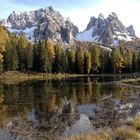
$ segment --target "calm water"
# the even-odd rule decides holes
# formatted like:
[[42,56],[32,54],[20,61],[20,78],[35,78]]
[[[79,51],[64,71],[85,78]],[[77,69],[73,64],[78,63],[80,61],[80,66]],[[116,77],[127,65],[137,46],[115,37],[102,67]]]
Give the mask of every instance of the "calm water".
[[[69,101],[71,104],[72,110],[76,110],[77,106],[83,105],[100,104],[102,101],[102,99],[108,96],[112,96],[112,98],[119,99],[123,98],[122,95],[130,93],[130,94],[138,91],[139,90],[130,86],[125,86],[111,81],[115,81],[121,79],[121,77],[80,77],[78,78],[72,78],[64,80],[60,80],[38,81],[32,81],[16,84],[18,85],[10,85],[0,84],[0,129],[1,133],[9,127],[13,127],[12,125],[14,121],[19,123],[18,120],[23,121],[22,123],[26,122],[26,125],[29,125],[34,128],[39,126],[42,122],[46,122],[52,118],[57,114],[62,114],[63,106]],[[14,139],[11,134],[7,133],[8,137],[4,139]],[[23,126],[23,124],[18,124],[19,126]],[[48,123],[46,123],[45,126],[46,128]],[[50,129],[52,128],[47,128]]]

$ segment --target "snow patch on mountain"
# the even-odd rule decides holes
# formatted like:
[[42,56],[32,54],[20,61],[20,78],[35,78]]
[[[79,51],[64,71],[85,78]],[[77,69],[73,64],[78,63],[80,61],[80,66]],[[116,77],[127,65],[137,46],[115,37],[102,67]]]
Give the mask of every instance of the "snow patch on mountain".
[[125,27],[122,23],[118,18],[117,14],[113,12],[105,19],[104,17],[101,13],[98,18],[92,17],[91,16],[90,21],[85,30],[77,35],[76,38],[76,40],[82,41],[93,42],[99,43],[103,45],[113,45],[117,46],[119,45],[121,41],[130,41],[134,39],[137,39],[137,36],[135,34],[135,30],[134,30],[132,25],[128,27]]
[[112,49],[111,48],[100,45],[99,46],[99,47],[107,51],[112,52]]
[[92,37],[92,33],[94,29],[94,28],[89,29],[91,30],[86,30],[83,32],[78,34],[75,39],[81,41],[85,41],[92,42],[95,41],[93,42],[98,42],[98,40],[99,36],[95,35],[97,36]]
[[16,33],[14,34],[21,35],[19,34],[24,33],[26,35],[27,39],[33,42],[34,40],[34,31],[36,28],[34,25],[33,27],[24,29],[19,29],[21,30],[17,29],[9,28],[7,29],[12,33]]

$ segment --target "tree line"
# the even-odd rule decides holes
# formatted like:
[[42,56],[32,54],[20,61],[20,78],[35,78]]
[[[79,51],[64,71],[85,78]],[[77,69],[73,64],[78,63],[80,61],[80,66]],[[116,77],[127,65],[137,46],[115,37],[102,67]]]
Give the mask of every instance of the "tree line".
[[[86,50],[83,46],[77,45],[74,49],[66,48],[64,50],[64,47],[58,43],[59,44],[54,44],[50,41],[39,41],[35,43],[34,44],[28,41],[24,34],[23,34],[19,37],[17,37],[13,35],[7,35],[6,33],[4,38],[0,36],[0,71],[6,71],[10,70],[15,71],[15,70],[24,71],[31,71],[49,73],[73,73],[82,74],[105,73],[125,73],[140,72],[140,57],[139,52],[134,50],[135,49],[124,47],[126,46],[120,47],[112,47],[112,51],[108,51],[99,47],[98,45],[90,45]],[[0,33],[2,29],[0,27]],[[5,42],[2,40],[6,40]]]

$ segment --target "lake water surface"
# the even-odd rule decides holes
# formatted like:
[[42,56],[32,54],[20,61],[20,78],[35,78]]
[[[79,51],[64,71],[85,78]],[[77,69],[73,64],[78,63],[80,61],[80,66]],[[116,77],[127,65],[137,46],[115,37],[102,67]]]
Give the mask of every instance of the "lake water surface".
[[[73,126],[71,125],[75,122],[80,118],[80,114],[84,114],[93,120],[96,115],[96,112],[101,109],[102,102],[107,99],[110,98],[114,99],[116,104],[123,99],[125,94],[130,95],[139,92],[139,88],[131,86],[127,86],[113,81],[119,81],[120,79],[126,77],[114,76],[96,76],[92,77],[85,77],[71,78],[59,80],[52,80],[32,81],[28,81],[14,85],[8,85],[1,83],[0,86],[0,140],[16,140],[14,139],[27,140],[31,139],[38,140],[53,139],[53,138],[57,139],[57,135],[69,135],[68,128]],[[70,108],[66,108],[68,104],[70,104]]]

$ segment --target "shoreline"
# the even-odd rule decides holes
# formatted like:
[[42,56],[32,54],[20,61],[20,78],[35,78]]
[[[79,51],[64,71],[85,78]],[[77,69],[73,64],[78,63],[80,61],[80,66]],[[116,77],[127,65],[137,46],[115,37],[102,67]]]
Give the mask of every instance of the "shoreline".
[[68,74],[60,74],[62,73],[56,74],[50,74],[38,73],[32,72],[28,73],[26,72],[12,71],[8,71],[3,73],[0,75],[0,81],[3,83],[11,84],[16,83],[14,84],[21,82],[33,80],[45,80],[58,79],[62,79],[74,77],[89,76],[87,75]]
[[122,78],[120,81],[120,82],[125,83],[131,84],[135,83],[134,84],[140,81],[140,78],[138,77],[133,77],[133,73],[131,74],[69,74],[63,73],[53,74],[49,74],[33,72],[27,72],[11,71],[6,71],[1,74],[0,75],[0,80],[2,83],[11,84],[15,84],[21,82],[33,80],[43,80],[60,79],[70,78],[79,77],[86,77],[90,76],[95,77],[93,76],[97,77],[96,76],[100,77],[104,76],[102,77],[114,77],[125,76],[127,77],[128,75],[128,78]]

